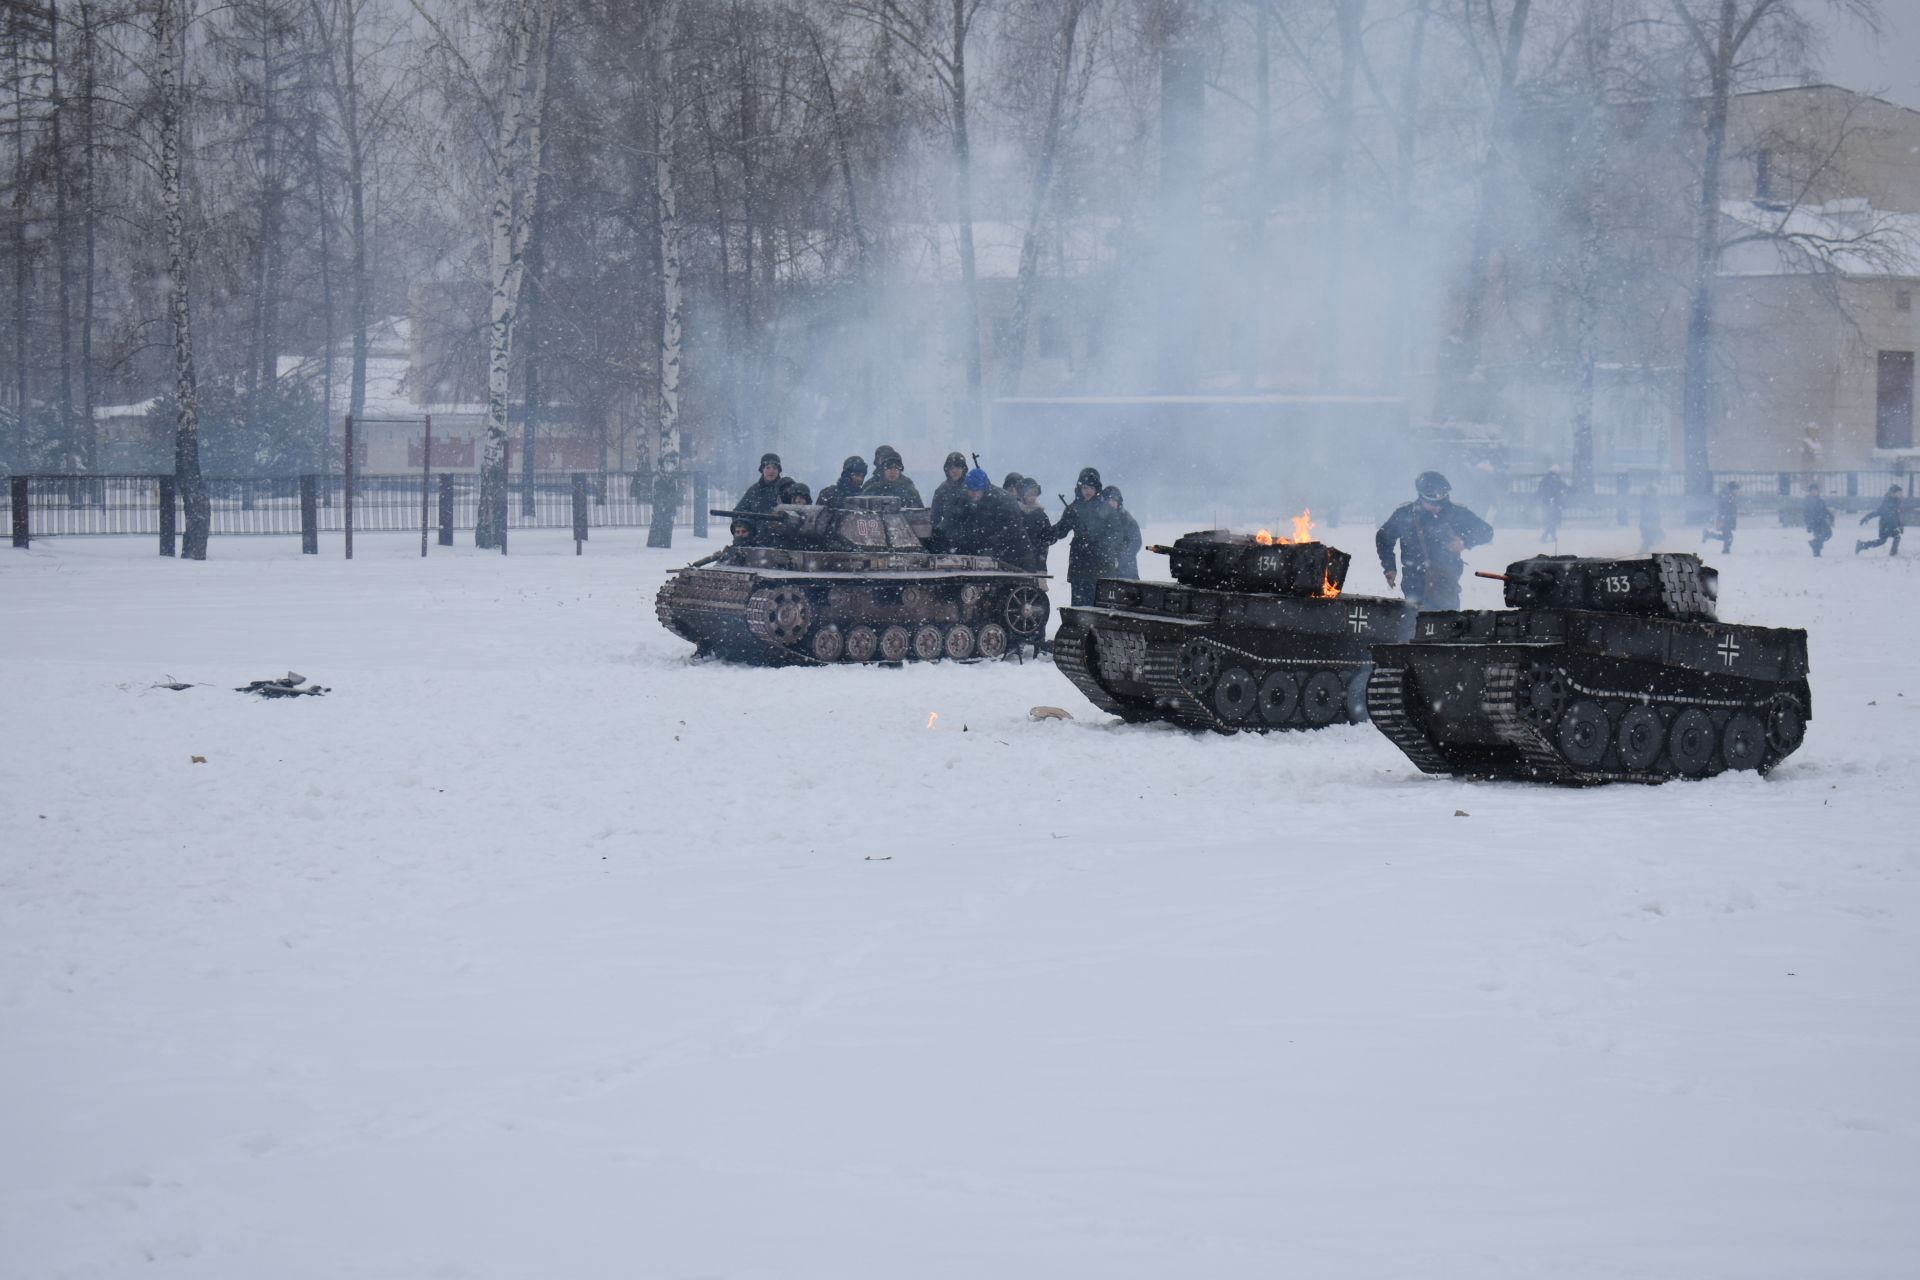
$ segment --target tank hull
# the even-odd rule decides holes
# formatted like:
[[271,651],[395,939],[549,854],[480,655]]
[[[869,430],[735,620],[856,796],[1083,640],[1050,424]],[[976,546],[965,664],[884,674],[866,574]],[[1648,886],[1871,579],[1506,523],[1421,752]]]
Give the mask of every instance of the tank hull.
[[1403,640],[1411,633],[1415,612],[1407,602],[1367,596],[1312,597],[1209,589],[1166,583],[1107,580],[1098,584],[1095,606],[1062,609],[1062,624],[1052,643],[1056,665],[1098,708],[1132,722],[1159,721],[1223,733],[1304,730],[1364,720],[1366,680],[1372,665],[1371,646],[1376,640]]
[[768,666],[856,664],[999,657],[1011,647],[1043,636],[1049,612],[1044,578],[974,557],[898,552],[884,556],[781,553],[755,549],[741,557],[751,563],[717,563],[687,567],[668,580],[656,595],[656,616],[665,628],[695,644],[698,655]]
[[1595,610],[1511,610],[1422,613],[1411,641],[1377,646],[1366,698],[1373,723],[1425,773],[1580,785],[1617,781],[1646,783],[1711,776],[1731,769],[1767,772],[1800,745],[1811,711],[1805,631],[1697,620],[1632,616]]

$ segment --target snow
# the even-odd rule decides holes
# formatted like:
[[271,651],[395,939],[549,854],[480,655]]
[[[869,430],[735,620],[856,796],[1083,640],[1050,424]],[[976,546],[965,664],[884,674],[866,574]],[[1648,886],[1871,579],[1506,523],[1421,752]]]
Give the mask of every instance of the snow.
[[[1838,555],[1816,563],[1791,531],[1746,527],[1722,567],[1723,617],[1812,628],[1815,706],[1806,746],[1772,777],[1580,791],[1423,778],[1370,727],[1236,739],[1110,723],[1047,664],[771,671],[698,664],[651,616],[656,584],[711,543],[646,551],[640,534],[598,531],[580,558],[560,535],[517,533],[510,558],[373,536],[302,559],[293,540],[216,539],[206,563],[161,561],[147,539],[49,540],[0,553],[9,748],[0,768],[0,1274],[24,1277],[1170,1277],[1909,1277],[1920,1254],[1920,911],[1912,561]],[[264,702],[233,688],[293,668],[332,694]],[[1353,590],[1381,590],[1363,527],[1330,532],[1357,557]],[[1565,550],[1631,550],[1631,533],[1568,529]],[[1474,556],[1489,568],[1536,548],[1523,530]],[[1030,722],[1034,704],[1066,706],[1073,722]],[[1497,585],[1470,579],[1469,604],[1494,605]]]

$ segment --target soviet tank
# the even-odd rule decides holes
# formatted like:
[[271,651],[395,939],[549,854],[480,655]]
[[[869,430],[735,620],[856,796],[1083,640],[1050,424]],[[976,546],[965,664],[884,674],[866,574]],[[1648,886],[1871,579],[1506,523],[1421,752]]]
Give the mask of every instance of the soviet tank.
[[1374,724],[1426,773],[1578,784],[1704,777],[1730,769],[1766,772],[1800,745],[1811,713],[1806,632],[1717,621],[1718,574],[1692,554],[1657,554],[1625,561],[1547,555],[1514,562],[1502,576],[1507,609],[1422,612],[1410,641],[1376,646],[1367,700]]
[[1021,571],[989,557],[933,553],[924,543],[931,531],[926,510],[903,508],[898,497],[856,497],[834,506],[780,506],[762,514],[714,510],[745,530],[746,538],[675,573],[656,594],[656,612],[662,626],[694,643],[698,654],[763,665],[812,665],[1001,657],[1011,646],[1043,637],[1050,612],[1044,575]]
[[1261,542],[1256,536],[1216,530],[1184,534],[1171,547],[1153,546],[1148,551],[1168,555],[1174,582],[1102,579],[1091,607],[1066,607],[1052,646],[1057,666],[1098,708],[1132,722],[1159,720],[1222,732],[1313,729],[1363,719],[1372,642],[1405,639],[1411,632],[1415,609],[1404,601],[1341,594],[1350,556],[1320,542]]

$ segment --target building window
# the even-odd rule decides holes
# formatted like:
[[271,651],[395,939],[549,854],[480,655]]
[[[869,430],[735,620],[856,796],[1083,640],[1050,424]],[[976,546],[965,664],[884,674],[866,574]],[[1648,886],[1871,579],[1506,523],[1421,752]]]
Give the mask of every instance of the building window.
[[1895,292],[1894,306],[1897,312],[1905,313],[1912,311],[1912,299],[1910,290],[1900,289]]
[[1883,351],[1878,352],[1877,370],[1876,445],[1879,449],[1900,450],[1913,448],[1914,440],[1914,373],[1915,353],[1911,351]]
[[1043,358],[1060,359],[1067,357],[1067,345],[1063,327],[1058,316],[1053,314],[1046,314],[1041,317],[1038,338],[1039,355]]
[[1755,171],[1754,200],[1758,203],[1767,203],[1774,200],[1774,186],[1773,155],[1770,149],[1762,148],[1755,154]]

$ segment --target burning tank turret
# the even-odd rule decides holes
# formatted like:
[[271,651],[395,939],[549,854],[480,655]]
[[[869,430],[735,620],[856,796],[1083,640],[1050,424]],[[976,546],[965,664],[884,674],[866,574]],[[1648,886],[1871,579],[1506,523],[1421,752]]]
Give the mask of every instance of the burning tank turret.
[[930,553],[923,542],[930,532],[926,510],[902,508],[897,497],[856,497],[836,507],[781,506],[764,513],[712,512],[748,526],[750,537],[686,567],[664,583],[655,599],[661,625],[696,644],[698,653],[765,665],[855,663],[1001,656],[1010,645],[1042,637],[1050,613],[1044,576],[1018,570],[989,557]]
[[1350,556],[1318,541],[1291,541],[1215,530],[1185,534],[1171,546],[1147,548],[1169,556],[1175,583],[1110,579],[1098,583],[1093,607],[1063,609],[1061,626],[1053,642],[1056,664],[1097,707],[1130,721],[1160,720],[1223,732],[1309,729],[1365,719],[1365,691],[1374,640],[1403,640],[1410,634],[1415,610],[1403,601],[1341,594]]
[[1373,721],[1424,772],[1571,783],[1697,778],[1730,769],[1766,771],[1800,745],[1811,708],[1805,631],[1717,622],[1717,572],[1690,554],[1660,554],[1624,561],[1545,555],[1512,563],[1504,575],[1482,574],[1505,582],[1507,610],[1422,612],[1410,642],[1378,645],[1367,698]]

